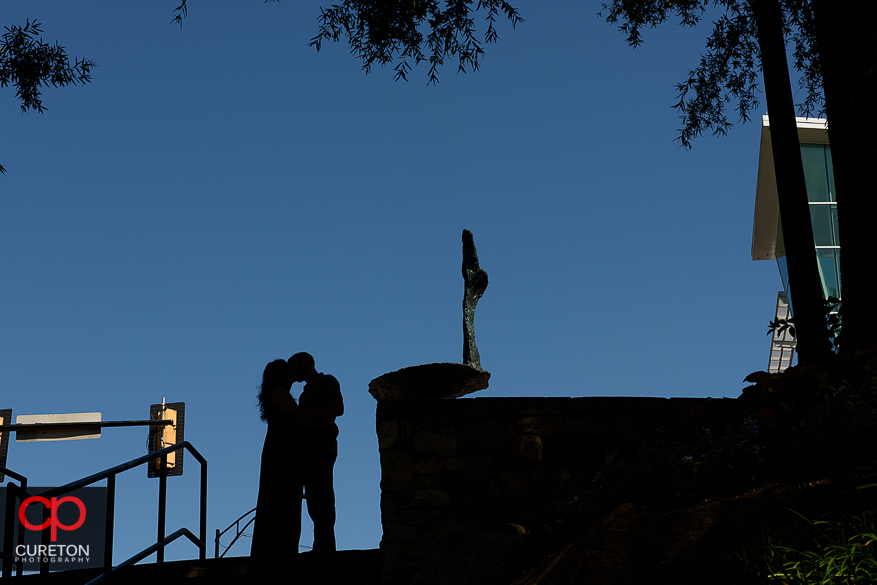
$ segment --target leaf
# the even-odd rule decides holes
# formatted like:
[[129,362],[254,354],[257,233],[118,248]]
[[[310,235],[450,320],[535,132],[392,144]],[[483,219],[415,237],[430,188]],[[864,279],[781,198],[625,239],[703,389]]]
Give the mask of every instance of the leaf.
[[743,381],[745,382],[757,384],[770,379],[775,375],[771,374],[765,371],[755,371],[746,376]]

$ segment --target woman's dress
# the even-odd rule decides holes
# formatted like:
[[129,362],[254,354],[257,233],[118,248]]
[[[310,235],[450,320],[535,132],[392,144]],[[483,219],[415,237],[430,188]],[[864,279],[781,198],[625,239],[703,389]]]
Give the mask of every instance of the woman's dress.
[[265,400],[265,411],[268,428],[262,452],[257,508],[251,548],[251,556],[271,557],[279,561],[286,555],[298,553],[301,525],[301,502],[302,488],[300,464],[298,453],[300,437],[292,422],[285,418],[276,406]]

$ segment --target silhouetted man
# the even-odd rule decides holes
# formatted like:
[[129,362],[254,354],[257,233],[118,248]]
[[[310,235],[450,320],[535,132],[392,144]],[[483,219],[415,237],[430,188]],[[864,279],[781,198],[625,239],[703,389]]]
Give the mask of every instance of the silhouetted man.
[[[302,478],[308,513],[314,525],[313,551],[317,553],[330,553],[336,550],[334,527],[336,517],[333,478],[333,469],[337,454],[337,428],[333,424],[331,428],[303,429],[301,473],[295,475]],[[299,406],[306,411],[306,419],[334,421],[335,417],[343,415],[344,409],[340,385],[334,376],[316,372],[314,359],[309,353],[301,352],[290,357],[287,363],[293,380],[306,383],[299,399]]]

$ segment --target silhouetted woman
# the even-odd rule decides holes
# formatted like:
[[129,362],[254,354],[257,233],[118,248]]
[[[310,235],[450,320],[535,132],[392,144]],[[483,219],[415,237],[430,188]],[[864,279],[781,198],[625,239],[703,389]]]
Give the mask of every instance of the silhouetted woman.
[[[301,530],[301,497],[300,488],[291,494],[290,487],[303,485],[296,479],[301,473],[300,459],[301,429],[328,426],[325,421],[304,420],[305,414],[290,393],[293,380],[285,360],[274,360],[266,366],[258,395],[260,417],[269,424],[262,452],[259,488],[251,551],[251,556],[271,557],[277,561],[289,554],[297,554]],[[299,499],[292,504],[290,499]]]

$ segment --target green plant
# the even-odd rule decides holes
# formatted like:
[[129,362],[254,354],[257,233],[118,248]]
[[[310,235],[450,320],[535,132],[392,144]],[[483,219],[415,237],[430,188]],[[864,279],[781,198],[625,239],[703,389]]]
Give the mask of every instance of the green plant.
[[874,504],[873,492],[862,491],[877,487],[871,475],[859,478],[860,486],[833,498],[812,500],[800,499],[794,506],[802,506],[809,511],[805,513],[786,507],[779,509],[780,515],[767,517],[760,525],[760,530],[736,541],[715,542],[698,569],[709,568],[708,574],[701,572],[699,582],[744,585],[759,583],[774,583],[782,585],[869,584],[877,583],[877,508]]
[[877,577],[877,511],[870,510],[857,515],[849,515],[830,519],[810,520],[795,512],[802,527],[791,543],[787,543],[781,538],[774,542],[768,542],[763,551],[764,570],[762,574],[778,583],[801,584],[876,583]]

